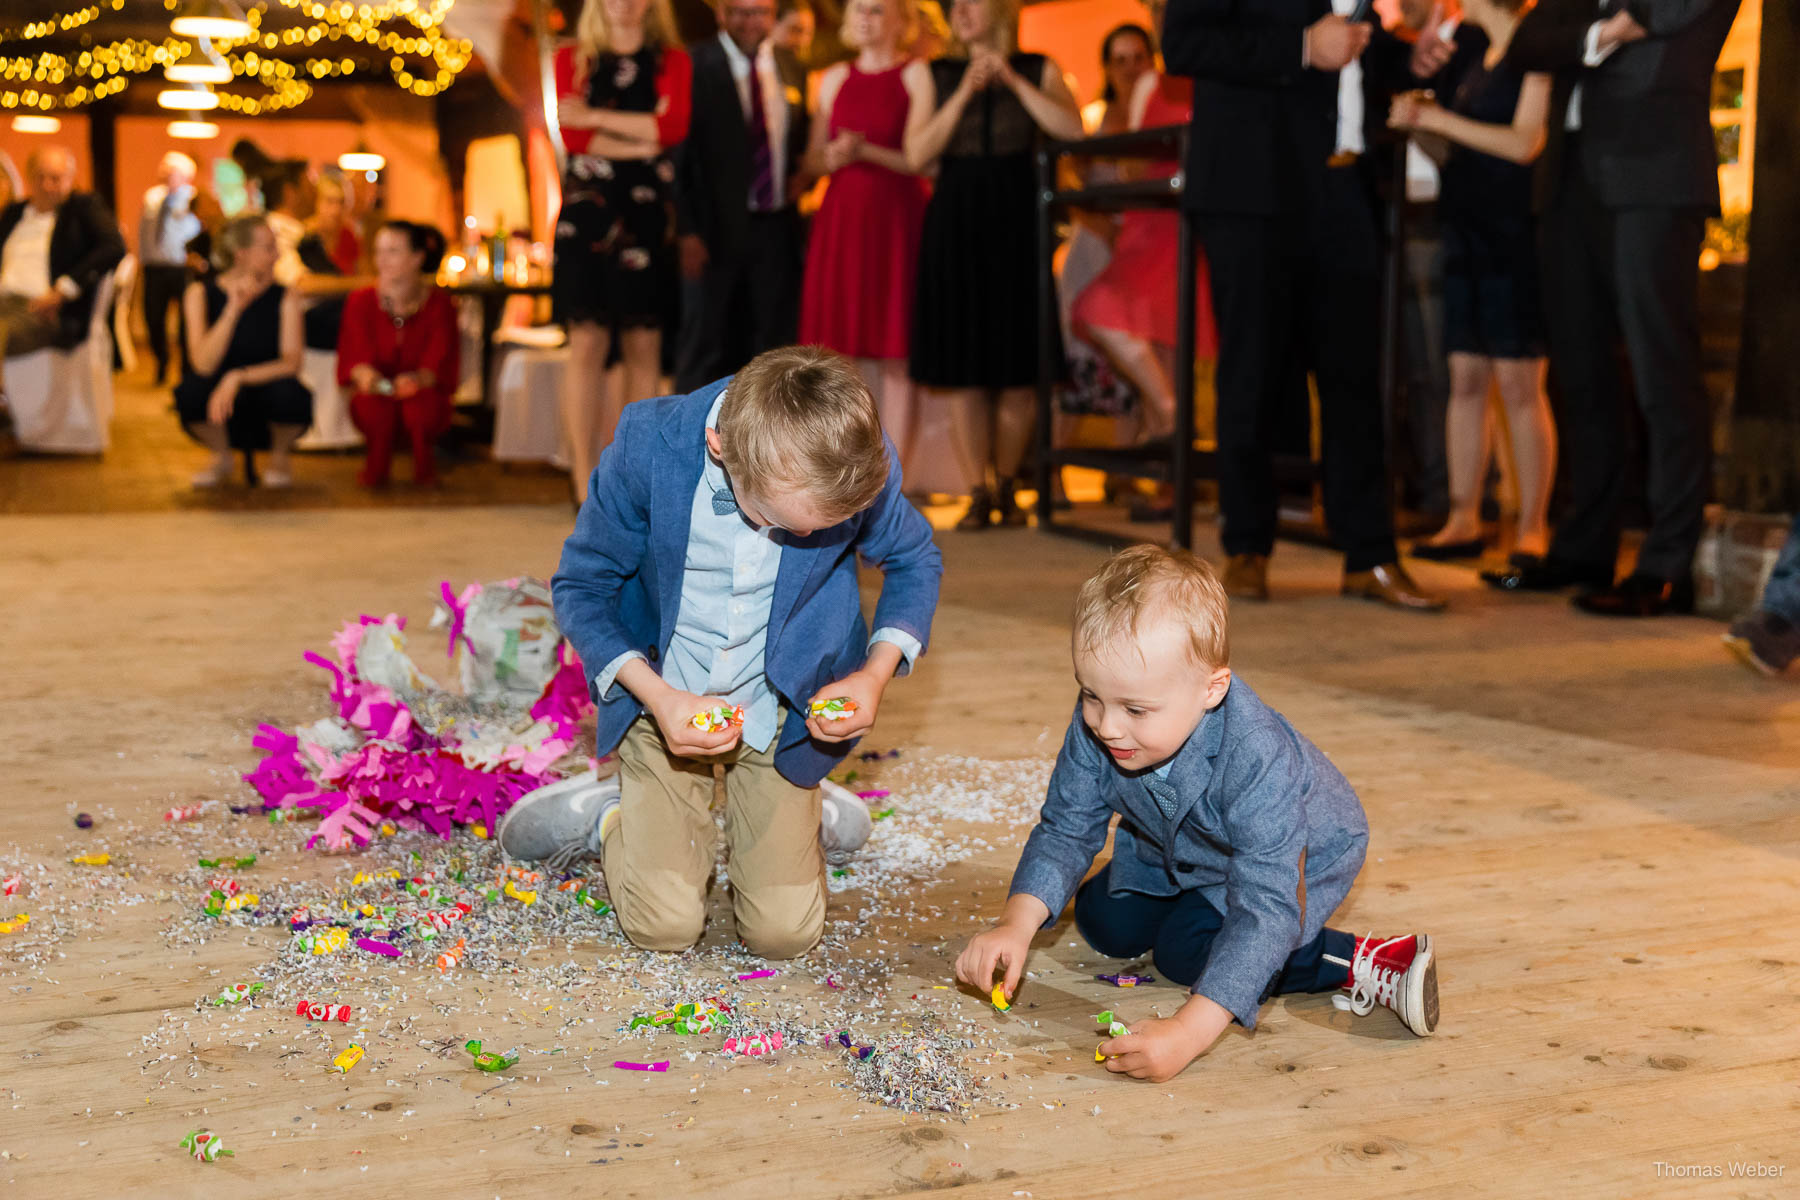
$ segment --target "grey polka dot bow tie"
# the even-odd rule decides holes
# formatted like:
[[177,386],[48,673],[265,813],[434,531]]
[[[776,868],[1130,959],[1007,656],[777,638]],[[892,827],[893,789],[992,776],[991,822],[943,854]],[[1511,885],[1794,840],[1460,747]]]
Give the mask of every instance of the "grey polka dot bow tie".
[[726,515],[738,512],[738,506],[730,489],[728,487],[715,489],[712,495],[712,510],[715,515]]

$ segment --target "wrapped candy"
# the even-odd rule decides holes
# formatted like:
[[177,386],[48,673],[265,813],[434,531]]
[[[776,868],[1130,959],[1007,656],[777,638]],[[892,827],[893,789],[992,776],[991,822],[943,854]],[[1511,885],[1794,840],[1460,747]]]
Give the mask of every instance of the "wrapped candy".
[[870,1044],[853,1043],[847,1031],[839,1031],[838,1040],[843,1047],[852,1051],[860,1061],[868,1059],[874,1050],[874,1046]]
[[648,1072],[667,1072],[670,1064],[666,1061],[644,1063],[625,1061],[615,1061],[612,1065],[618,1069]]
[[537,898],[537,891],[519,891],[512,880],[507,880],[503,890],[506,896],[518,900],[528,906],[535,903]]
[[77,827],[83,829],[89,829],[93,827],[95,823],[94,819],[90,813],[82,812],[75,815],[74,822]]
[[216,917],[228,912],[232,912],[248,907],[254,907],[259,901],[257,894],[249,893],[228,896],[223,890],[213,889],[204,905],[203,910],[206,915]]
[[683,1035],[703,1034],[728,1024],[730,1020],[726,1010],[713,1003],[685,1003],[672,1010],[662,1010],[650,1017],[640,1016],[633,1018],[627,1028],[636,1029],[648,1026],[664,1028],[670,1032]]
[[1144,975],[1122,974],[1097,974],[1096,979],[1101,981],[1108,982],[1118,987],[1132,987],[1155,982],[1154,977]]
[[5,877],[4,881],[0,881],[0,894],[7,896],[16,895],[22,885],[22,877],[17,874]]
[[9,934],[21,931],[29,924],[31,918],[28,913],[19,913],[12,920],[0,922],[0,934]]
[[179,822],[198,818],[202,813],[203,805],[199,804],[172,807],[164,813],[164,820],[170,822]]
[[258,982],[253,983],[233,985],[225,988],[213,1002],[215,1006],[221,1006],[226,1004],[237,1003],[265,990],[265,984]]
[[736,974],[736,980],[741,981],[747,981],[774,977],[779,975],[779,971],[772,969],[763,969],[756,971]]
[[243,857],[198,858],[197,863],[199,867],[212,869],[233,868],[240,870],[247,869],[254,866],[256,862],[256,855],[250,855]]
[[236,895],[240,890],[240,886],[235,879],[228,877],[214,877],[208,881],[209,888],[224,892],[228,895]]
[[783,1042],[781,1031],[773,1031],[766,1034],[752,1034],[740,1036],[728,1037],[723,1044],[722,1051],[728,1054],[740,1054],[748,1056],[768,1056],[781,1049]]
[[612,911],[612,907],[604,898],[584,887],[577,894],[577,902],[590,908],[599,916],[604,916]]
[[74,865],[104,866],[110,864],[110,853],[99,853],[74,857],[71,861]]
[[1005,994],[1004,984],[996,984],[991,992],[990,999],[993,1006],[1001,1012],[1009,1011],[1011,1005]]
[[482,1042],[476,1039],[472,1039],[465,1043],[465,1048],[473,1057],[473,1064],[478,1070],[489,1073],[494,1073],[508,1069],[518,1062],[518,1053],[516,1049],[503,1055],[498,1053],[482,1051]]
[[741,726],[744,720],[744,709],[742,705],[733,706],[719,705],[696,713],[691,720],[692,727],[702,732],[716,732],[730,727]]
[[1112,1012],[1108,1010],[1097,1014],[1095,1019],[1098,1026],[1103,1027],[1109,1036],[1116,1037],[1129,1033],[1128,1027],[1117,1020]]
[[302,948],[314,955],[325,955],[334,953],[346,947],[349,942],[349,931],[339,926],[329,926],[314,932],[303,933],[296,939]]
[[349,1022],[351,1015],[351,1007],[346,1004],[334,1005],[320,1002],[301,1000],[296,1007],[295,1014],[309,1020]]
[[440,972],[448,970],[459,965],[466,950],[466,939],[460,937],[456,944],[437,956],[436,967]]
[[360,1062],[364,1055],[364,1047],[353,1043],[335,1057],[331,1065],[330,1070],[340,1073],[345,1073]]
[[835,697],[812,702],[809,711],[812,717],[830,721],[845,719],[858,711],[858,702],[851,697]]
[[195,1130],[186,1135],[180,1144],[182,1149],[192,1155],[196,1159],[206,1162],[212,1162],[221,1156],[234,1156],[234,1152],[224,1148],[222,1141],[210,1131]]

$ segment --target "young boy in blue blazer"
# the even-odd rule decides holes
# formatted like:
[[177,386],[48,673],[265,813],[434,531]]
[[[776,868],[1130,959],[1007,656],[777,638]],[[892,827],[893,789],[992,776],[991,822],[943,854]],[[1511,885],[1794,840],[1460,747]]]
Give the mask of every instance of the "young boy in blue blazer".
[[[735,376],[688,394],[630,404],[600,460],[551,586],[557,618],[588,671],[597,711],[596,750],[618,750],[617,780],[587,777],[520,798],[496,832],[507,856],[564,867],[597,856],[622,931],[642,949],[680,952],[700,939],[715,860],[714,767],[723,766],[731,890],[738,933],[751,951],[770,958],[793,958],[811,949],[822,935],[826,897],[824,849],[866,837],[869,817],[855,797],[841,793],[837,813],[822,813],[820,782],[876,721],[885,687],[924,652],[943,570],[929,525],[902,495],[898,456],[883,434],[872,396],[852,363],[817,348],[790,347],[763,353]],[[871,635],[862,615],[857,579],[858,557],[885,574]],[[722,706],[742,709],[741,722],[708,729],[694,718]],[[854,700],[854,711],[835,719],[811,714],[814,701]]]
[[[1140,545],[1113,557],[1078,593],[1072,651],[1080,696],[1037,825],[1026,842],[999,925],[971,940],[956,962],[957,977],[987,992],[1000,965],[1005,996],[1015,994],[1034,933],[1053,924],[1074,895],[1076,928],[1101,955],[1129,959],[1150,952],[1164,977],[1190,987],[1190,998],[1173,1018],[1139,1021],[1100,1048],[1108,1070],[1157,1081],[1171,1078],[1208,1049],[1233,1019],[1251,1029],[1263,1001],[1275,993],[1350,990],[1333,1002],[1362,1015],[1381,1002],[1420,1036],[1432,1034],[1439,1020],[1435,960],[1429,935],[1362,939],[1324,926],[1351,888],[1364,859],[1369,829],[1359,801],[1341,772],[1229,670],[1227,598],[1211,566],[1187,553]],[[1100,850],[1115,812],[1120,818],[1110,862],[1076,890]]]

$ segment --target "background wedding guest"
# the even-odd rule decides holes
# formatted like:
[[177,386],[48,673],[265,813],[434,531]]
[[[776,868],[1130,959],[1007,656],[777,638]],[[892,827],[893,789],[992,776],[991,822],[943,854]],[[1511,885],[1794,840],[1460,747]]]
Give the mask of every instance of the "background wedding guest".
[[857,52],[854,60],[829,67],[820,78],[806,162],[812,174],[831,177],[825,198],[813,220],[803,281],[799,341],[826,347],[856,359],[877,400],[885,432],[894,440],[903,465],[909,462],[915,422],[912,387],[907,375],[913,299],[927,189],[902,152],[903,136],[913,105],[928,112],[933,103],[924,75],[903,73],[908,60],[902,48],[912,41],[917,18],[911,0],[849,0],[841,36]]
[[[555,52],[554,72],[560,128],[569,156],[554,249],[553,308],[556,320],[567,327],[570,356],[562,387],[561,408],[570,446],[572,490],[577,503],[586,498],[589,476],[626,403],[656,394],[662,370],[662,334],[675,313],[677,280],[671,189],[676,170],[670,155],[688,133],[692,82],[691,60],[680,44],[666,0],[584,0],[573,44]],[[620,395],[611,394],[605,369],[616,337],[624,369]]]
[[[1561,399],[1559,431],[1568,468],[1569,498],[1545,558],[1491,577],[1490,582],[1507,589],[1550,590],[1580,583],[1595,590],[1576,597],[1576,605],[1598,615],[1641,617],[1688,611],[1693,607],[1692,562],[1703,526],[1711,457],[1711,411],[1702,376],[1698,306],[1698,262],[1706,218],[1721,211],[1710,101],[1714,65],[1738,10],[1738,0],[1637,0],[1611,11],[1584,0],[1542,0],[1521,23],[1512,41],[1511,60],[1521,70],[1554,72],[1548,139],[1539,172],[1548,345]],[[1630,575],[1616,582],[1630,427],[1616,348],[1622,336],[1643,427],[1650,523]]]
[[1505,58],[1525,0],[1464,0],[1465,18],[1483,29],[1489,43],[1484,57],[1464,73],[1446,108],[1419,92],[1396,97],[1388,120],[1394,127],[1429,136],[1428,146],[1443,158],[1437,216],[1443,248],[1444,337],[1452,384],[1445,432],[1451,509],[1445,526],[1412,548],[1416,557],[1434,559],[1479,556],[1484,548],[1479,509],[1488,473],[1493,421],[1489,406],[1489,388],[1497,386],[1505,410],[1519,509],[1511,552],[1520,561],[1540,561],[1549,541],[1547,513],[1555,466],[1555,431],[1544,387],[1545,340],[1531,203],[1531,166],[1544,144],[1551,83],[1547,74],[1522,72]]
[[935,165],[938,172],[922,230],[910,349],[910,378],[952,409],[951,444],[972,499],[959,528],[982,529],[996,516],[1006,524],[1024,524],[1026,515],[1012,499],[1033,426],[1040,340],[1034,295],[1039,267],[1036,227],[1035,149],[1041,133],[1065,141],[1082,136],[1079,112],[1053,59],[1017,50],[1017,0],[955,0],[950,15],[954,55],[906,66],[906,91],[933,96],[935,107],[912,105],[904,138],[907,162],[922,174]]
[[311,393],[297,378],[304,350],[301,300],[298,293],[274,281],[279,250],[271,226],[261,213],[233,217],[218,231],[214,248],[215,276],[189,284],[183,300],[187,334],[187,362],[174,394],[180,420],[190,435],[213,452],[211,465],[193,478],[193,487],[204,489],[220,486],[231,477],[233,449],[243,452],[247,484],[258,482],[253,453],[269,449],[270,461],[260,480],[264,487],[285,488],[292,484],[291,449],[311,421]]
[[775,25],[776,0],[719,0],[720,33],[693,46],[692,111],[688,135],[676,154],[675,200],[682,285],[682,308],[674,384],[685,393],[736,371],[756,354],[795,341],[804,246],[802,222],[795,202],[809,182],[802,165],[808,133],[803,90],[783,80],[770,38]]
[[[27,160],[23,196],[0,211],[0,360],[47,346],[70,348],[88,338],[97,288],[124,256],[125,248],[116,219],[98,195],[75,189],[76,163],[73,153],[58,145],[36,149]],[[4,407],[4,377],[0,372],[0,407]]]
[[358,482],[369,488],[387,485],[395,442],[403,429],[410,443],[414,484],[427,487],[438,483],[433,443],[449,428],[461,350],[454,300],[433,283],[446,241],[436,228],[397,219],[381,226],[372,243],[376,284],[350,293],[345,302],[337,353],[338,382],[351,388],[350,412],[366,443],[366,458]]
[[163,155],[158,167],[158,182],[148,189],[143,198],[139,226],[138,250],[142,281],[143,312],[155,370],[154,381],[158,387],[165,382],[172,360],[168,329],[170,308],[180,309],[180,299],[187,282],[187,245],[201,230],[201,220],[194,212],[196,165],[191,157],[175,150]]

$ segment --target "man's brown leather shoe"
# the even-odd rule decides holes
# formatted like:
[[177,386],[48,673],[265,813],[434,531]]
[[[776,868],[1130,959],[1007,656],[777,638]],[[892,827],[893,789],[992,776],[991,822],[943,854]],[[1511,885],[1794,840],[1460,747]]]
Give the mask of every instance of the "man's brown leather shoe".
[[1447,601],[1424,591],[1398,562],[1390,562],[1366,571],[1344,572],[1341,594],[1380,601],[1398,608],[1414,611],[1440,611],[1447,607]]
[[1222,580],[1224,589],[1229,598],[1264,601],[1271,599],[1267,578],[1268,556],[1257,554],[1230,555]]

